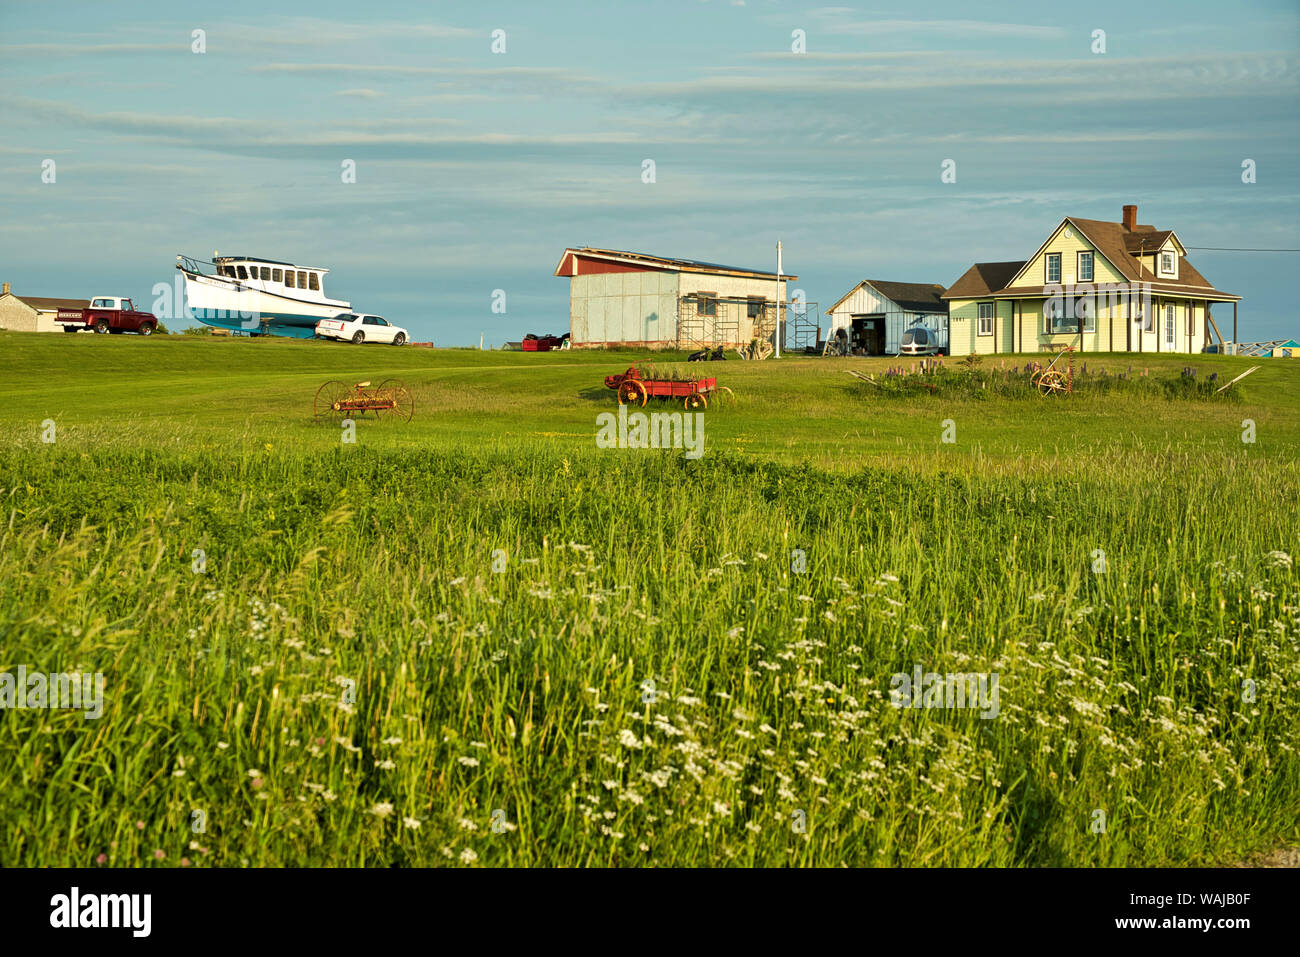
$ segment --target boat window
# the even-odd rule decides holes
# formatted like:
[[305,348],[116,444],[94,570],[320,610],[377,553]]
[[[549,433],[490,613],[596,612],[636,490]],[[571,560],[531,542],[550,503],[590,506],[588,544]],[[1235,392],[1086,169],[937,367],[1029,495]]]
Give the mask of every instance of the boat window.
[[297,288],[303,289],[307,289],[307,273],[304,271],[297,271]]
[[283,282],[283,270],[278,268],[277,268],[272,271],[272,281],[278,283]]
[[309,273],[309,288],[315,291],[319,291],[320,288],[319,283],[319,276],[316,272]]
[[286,287],[291,288],[295,288],[294,270],[285,270],[285,279],[284,279]]
[[270,267],[262,266],[264,267],[260,267],[260,276],[263,281],[269,281],[271,278],[271,271]]
[[237,266],[238,278],[241,279],[248,279],[247,274],[245,266],[241,264],[242,265]]

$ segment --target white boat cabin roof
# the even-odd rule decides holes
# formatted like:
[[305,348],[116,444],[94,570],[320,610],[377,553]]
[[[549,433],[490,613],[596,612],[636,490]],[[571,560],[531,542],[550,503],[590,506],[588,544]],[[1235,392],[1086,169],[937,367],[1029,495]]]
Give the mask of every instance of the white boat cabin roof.
[[264,259],[259,257],[239,256],[218,256],[213,259],[214,264],[221,265],[234,265],[239,264],[276,267],[285,267],[297,270],[310,270],[322,275],[328,272],[327,268],[299,265],[287,262]]

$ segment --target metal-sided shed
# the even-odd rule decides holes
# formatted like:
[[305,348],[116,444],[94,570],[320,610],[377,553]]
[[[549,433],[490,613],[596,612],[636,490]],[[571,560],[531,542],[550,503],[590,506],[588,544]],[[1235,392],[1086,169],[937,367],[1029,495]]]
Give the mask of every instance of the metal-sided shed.
[[786,299],[786,283],[798,277],[705,262],[589,247],[567,248],[553,275],[570,279],[570,330],[572,347],[630,346],[654,348],[691,348],[744,345],[755,339],[774,339],[779,302],[782,321],[787,325],[787,342],[791,341],[794,325],[805,313],[793,314]]

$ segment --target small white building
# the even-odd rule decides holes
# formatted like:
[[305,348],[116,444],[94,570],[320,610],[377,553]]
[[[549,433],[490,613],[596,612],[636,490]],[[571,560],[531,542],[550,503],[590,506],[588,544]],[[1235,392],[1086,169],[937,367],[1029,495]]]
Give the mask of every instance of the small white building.
[[83,309],[89,306],[88,300],[26,296],[18,297],[11,292],[9,283],[5,282],[0,288],[0,329],[12,331],[43,332],[60,332],[64,327],[54,320],[59,309]]
[[754,270],[692,260],[669,258],[623,251],[584,247],[566,249],[553,275],[570,279],[570,330],[572,347],[630,346],[654,348],[699,348],[703,346],[741,346],[755,339],[774,340],[779,302],[782,321],[789,324],[786,341],[792,340],[795,318],[786,299],[786,282],[797,280],[797,276]]
[[830,324],[828,338],[833,337],[842,329],[848,338],[850,348],[855,354],[886,355],[899,353],[902,334],[912,326],[923,325],[937,332],[941,347],[946,347],[948,340],[948,304],[940,298],[946,289],[942,285],[869,280],[863,280],[829,308]]

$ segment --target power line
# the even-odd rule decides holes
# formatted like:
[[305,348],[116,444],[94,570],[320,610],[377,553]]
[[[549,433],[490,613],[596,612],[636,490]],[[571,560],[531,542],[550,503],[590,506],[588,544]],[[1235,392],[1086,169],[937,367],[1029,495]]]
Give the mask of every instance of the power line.
[[1184,247],[1189,250],[1230,251],[1271,252],[1276,252],[1291,253],[1300,252],[1300,249],[1274,248],[1249,248],[1227,247]]

